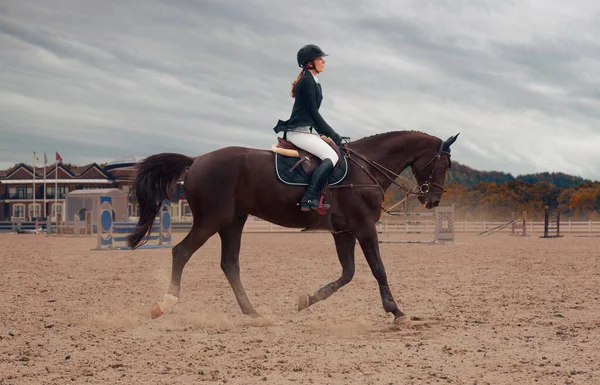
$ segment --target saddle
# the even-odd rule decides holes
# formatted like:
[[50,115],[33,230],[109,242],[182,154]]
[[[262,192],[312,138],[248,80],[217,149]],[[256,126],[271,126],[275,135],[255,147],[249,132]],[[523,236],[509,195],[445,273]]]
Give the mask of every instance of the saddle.
[[[272,145],[271,149],[275,154],[275,167],[278,178],[284,183],[292,185],[308,185],[311,173],[318,167],[321,162],[319,158],[312,154],[295,146],[294,144],[284,139],[278,137],[278,143]],[[328,185],[334,185],[342,181],[345,177],[347,173],[347,162],[345,157],[337,145],[329,137],[322,136],[320,138],[330,145],[339,156],[339,160],[328,180]]]

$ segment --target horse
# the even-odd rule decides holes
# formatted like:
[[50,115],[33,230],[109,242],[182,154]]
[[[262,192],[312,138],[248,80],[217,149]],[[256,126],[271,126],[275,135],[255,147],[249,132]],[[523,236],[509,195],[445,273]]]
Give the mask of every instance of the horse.
[[380,253],[376,226],[381,214],[385,191],[398,177],[403,170],[410,167],[418,185],[412,192],[428,210],[438,206],[443,193],[446,174],[451,165],[450,146],[456,141],[458,134],[444,141],[434,136],[416,131],[392,131],[346,142],[340,147],[347,161],[347,176],[340,184],[325,186],[327,199],[331,207],[326,213],[300,210],[299,205],[305,186],[290,186],[281,182],[274,171],[274,151],[235,146],[218,149],[196,157],[173,153],[162,153],[149,156],[138,164],[131,192],[139,204],[140,210],[139,220],[133,232],[128,236],[127,243],[131,249],[137,248],[150,233],[154,219],[159,212],[162,200],[168,200],[174,183],[181,180],[193,218],[192,228],[182,241],[172,248],[172,273],[169,288],[162,300],[153,304],[151,314],[153,319],[170,311],[179,300],[182,272],[193,253],[215,234],[219,233],[222,248],[220,265],[232,289],[242,313],[254,317],[260,317],[248,298],[240,277],[239,256],[242,233],[247,217],[251,215],[281,226],[309,230],[326,230],[331,232],[342,269],[341,276],[317,289],[313,294],[302,294],[297,302],[300,311],[328,298],[351,281],[355,272],[355,246],[357,240],[378,284],[384,311],[394,315],[393,323],[399,327],[411,327],[410,318],[398,308],[389,287],[385,269]]

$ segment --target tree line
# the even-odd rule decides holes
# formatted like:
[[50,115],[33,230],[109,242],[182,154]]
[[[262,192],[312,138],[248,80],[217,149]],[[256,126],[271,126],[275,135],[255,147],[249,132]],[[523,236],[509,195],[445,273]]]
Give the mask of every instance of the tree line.
[[[453,161],[452,169],[448,172],[445,185],[447,191],[442,198],[441,205],[455,205],[455,212],[459,220],[492,220],[496,221],[511,220],[514,212],[518,219],[525,210],[531,220],[542,220],[546,205],[553,214],[558,211],[565,220],[600,220],[600,183],[562,173],[546,173],[532,174],[515,177],[507,173],[478,171]],[[389,207],[406,197],[399,188],[393,186],[386,192],[384,207]],[[409,198],[407,211],[413,212],[425,210],[415,198]],[[405,170],[402,176],[412,179],[411,170]]]

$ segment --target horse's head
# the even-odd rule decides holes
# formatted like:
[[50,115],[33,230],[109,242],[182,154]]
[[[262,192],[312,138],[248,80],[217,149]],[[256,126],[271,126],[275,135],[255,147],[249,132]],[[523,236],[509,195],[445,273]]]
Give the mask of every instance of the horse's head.
[[447,170],[451,168],[450,147],[456,140],[459,134],[458,134],[440,143],[438,148],[432,151],[425,152],[419,157],[415,161],[411,166],[413,174],[420,188],[420,194],[417,199],[427,208],[430,209],[439,205],[443,193],[445,192],[444,185]]

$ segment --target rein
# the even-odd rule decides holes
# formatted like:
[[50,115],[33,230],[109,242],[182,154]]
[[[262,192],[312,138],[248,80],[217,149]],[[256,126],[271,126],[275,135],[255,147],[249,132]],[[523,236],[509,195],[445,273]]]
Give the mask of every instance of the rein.
[[[417,171],[417,173],[422,171],[433,162],[435,161],[434,165],[429,175],[428,179],[425,183],[416,185],[411,189],[395,181],[398,177],[410,182],[405,178],[384,166],[370,159],[346,146],[342,149],[347,153],[343,155],[362,169],[375,184],[353,184],[330,186],[326,187],[329,189],[338,188],[347,188],[364,187],[379,188],[384,194],[384,190],[368,169],[354,159],[351,154],[367,163],[386,177],[390,182],[406,192],[407,196],[422,196],[430,193],[431,185],[440,188],[442,192],[446,192],[444,186],[432,181],[433,176],[439,164],[442,154],[449,154],[449,152],[443,151],[444,143],[442,140],[437,153],[433,158]],[[382,207],[384,212],[391,214],[389,211]],[[413,172],[416,181],[416,174]],[[392,178],[390,174],[394,176]]]

